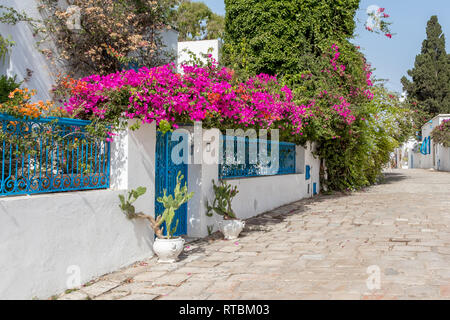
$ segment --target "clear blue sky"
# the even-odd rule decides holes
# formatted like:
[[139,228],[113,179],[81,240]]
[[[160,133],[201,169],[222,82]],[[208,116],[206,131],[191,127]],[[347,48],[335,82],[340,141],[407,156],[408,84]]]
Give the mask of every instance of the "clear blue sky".
[[[376,70],[375,74],[377,78],[389,79],[387,86],[393,91],[402,92],[402,87],[400,81],[401,77],[406,74],[407,70],[413,67],[415,56],[420,52],[421,44],[425,37],[425,33],[426,23],[431,15],[437,15],[447,40],[447,52],[450,52],[450,0],[362,0],[360,6],[357,16],[357,36],[353,42],[361,47],[368,60]],[[395,35],[390,40],[384,36],[368,32],[364,28],[364,24],[367,18],[366,10],[369,5],[375,5],[386,8],[386,12],[392,17],[389,20],[393,23],[390,28]],[[223,0],[203,0],[213,11],[219,14],[225,14],[224,4]]]

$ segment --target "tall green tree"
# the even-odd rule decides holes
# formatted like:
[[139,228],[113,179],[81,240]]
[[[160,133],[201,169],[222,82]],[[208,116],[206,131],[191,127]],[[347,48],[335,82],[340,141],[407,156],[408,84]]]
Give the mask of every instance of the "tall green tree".
[[[312,105],[310,111],[313,115],[307,119],[303,133],[294,137],[287,129],[280,133],[280,139],[302,144],[306,141],[313,141],[317,143],[316,154],[325,161],[326,168],[321,165],[321,186],[331,190],[351,190],[372,184],[380,178],[382,166],[388,161],[390,152],[405,139],[404,129],[409,125],[407,108],[400,104],[398,97],[379,86],[373,87],[371,76],[371,68],[362,53],[349,40],[353,37],[355,28],[355,15],[361,0],[225,0],[226,9],[225,28],[224,63],[236,70],[236,74],[244,80],[249,76],[260,73],[278,75],[281,82],[292,89],[294,101],[299,104]],[[336,112],[336,107],[349,109],[355,121],[345,121]]]
[[418,113],[422,115],[418,121],[418,126],[422,125],[427,119],[427,117],[432,117],[440,113],[450,113],[450,56],[446,51],[445,36],[439,23],[437,16],[432,16],[428,22],[426,30],[427,38],[423,41],[421,53],[416,56],[414,68],[408,71],[408,75],[412,78],[412,82],[405,77],[401,79],[404,89],[407,93],[408,101],[414,105],[417,105]]
[[301,1],[283,0],[225,0],[226,11],[225,22],[225,53],[226,61],[230,64],[236,63],[233,54],[245,53],[245,68],[251,73],[288,74],[296,73],[300,70],[308,69],[314,62],[313,58],[328,50],[331,41],[337,42],[352,36],[355,28],[354,16],[359,6],[359,0],[341,0],[337,1],[321,0],[305,0]]
[[179,41],[204,40],[222,38],[224,30],[224,17],[213,13],[211,9],[207,5],[202,2],[192,2],[188,0],[184,0],[180,4],[177,9],[174,16],[174,22],[179,33]]

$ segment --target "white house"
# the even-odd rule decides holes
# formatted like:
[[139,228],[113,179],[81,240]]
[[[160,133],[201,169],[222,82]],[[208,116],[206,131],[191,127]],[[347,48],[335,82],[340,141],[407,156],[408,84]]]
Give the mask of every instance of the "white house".
[[433,129],[441,124],[443,120],[450,119],[450,114],[439,114],[422,126],[421,131],[421,142],[415,144],[408,149],[408,167],[412,168],[433,169],[441,171],[450,171],[450,148],[446,148],[441,144],[436,144],[430,136]]

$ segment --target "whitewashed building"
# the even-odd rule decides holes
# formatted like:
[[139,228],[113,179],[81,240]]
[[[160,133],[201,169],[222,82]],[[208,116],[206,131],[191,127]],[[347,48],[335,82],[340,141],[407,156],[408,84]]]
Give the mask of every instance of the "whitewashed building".
[[450,119],[450,114],[440,114],[435,117],[422,126],[421,131],[421,142],[416,143],[408,149],[408,168],[413,169],[413,168],[432,169],[440,171],[450,171],[450,148],[446,148],[441,144],[436,144],[430,136],[433,129],[441,124],[443,120]]

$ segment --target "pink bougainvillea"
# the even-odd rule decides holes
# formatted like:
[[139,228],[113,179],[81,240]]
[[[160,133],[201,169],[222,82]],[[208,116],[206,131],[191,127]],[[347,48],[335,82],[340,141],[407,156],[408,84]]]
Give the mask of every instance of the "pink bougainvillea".
[[[294,134],[302,134],[302,129],[308,122],[308,117],[315,117],[316,99],[301,105],[294,102],[291,89],[280,84],[275,76],[261,74],[242,82],[234,81],[234,72],[226,68],[221,68],[213,61],[205,67],[182,65],[179,73],[174,63],[151,69],[144,67],[138,70],[126,70],[103,76],[94,75],[78,80],[71,84],[68,97],[64,102],[65,108],[70,114],[86,119],[95,118],[109,120],[119,117],[131,119],[139,119],[144,123],[148,123],[165,121],[175,126],[177,122],[213,120],[216,124],[249,126],[263,128],[278,128],[290,130]],[[316,98],[327,99],[330,109],[343,119],[348,125],[356,119],[350,108],[348,98],[340,96],[332,96],[325,90]],[[340,54],[338,45],[332,45],[331,70],[322,70],[342,77],[346,76],[346,66],[338,62]],[[352,94],[361,94],[371,98],[370,90],[356,89]],[[372,87],[370,66],[366,65],[367,85]],[[313,77],[310,73],[301,77]]]
[[242,83],[234,83],[232,79],[233,72],[225,68],[218,68],[216,64],[211,67],[182,66],[182,73],[177,73],[174,63],[151,69],[144,67],[138,71],[129,70],[103,76],[95,75],[78,80],[84,85],[78,86],[71,92],[71,96],[65,104],[66,110],[70,113],[79,112],[80,107],[86,115],[97,117],[101,119],[105,118],[112,103],[116,103],[113,92],[123,92],[128,99],[124,111],[124,116],[130,119],[139,118],[144,123],[160,123],[163,119],[173,124],[181,119],[187,119],[191,121],[200,121],[213,117],[221,121],[228,121],[246,126],[255,125],[264,128],[268,128],[274,123],[282,120],[291,122],[294,132],[299,132],[303,125],[303,119],[309,116],[308,106],[295,104],[292,100],[292,92],[288,87],[279,85],[276,77],[263,74],[251,78],[247,81]]

